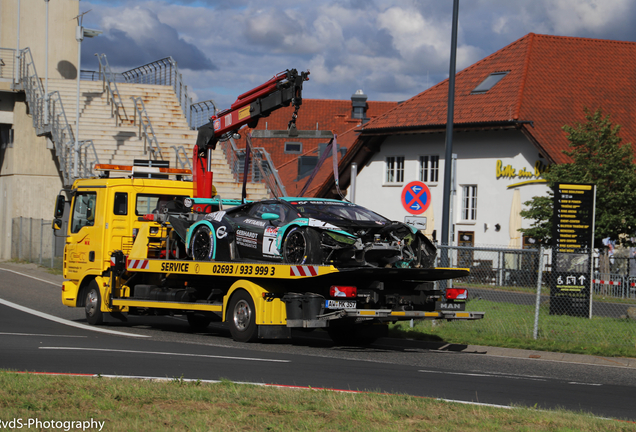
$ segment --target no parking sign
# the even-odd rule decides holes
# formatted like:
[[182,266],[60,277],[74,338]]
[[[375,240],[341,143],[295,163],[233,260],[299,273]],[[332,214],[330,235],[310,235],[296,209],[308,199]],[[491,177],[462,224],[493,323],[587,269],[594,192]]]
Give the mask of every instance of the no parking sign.
[[418,215],[424,213],[430,205],[431,201],[431,194],[427,185],[420,181],[412,181],[405,186],[402,191],[401,200],[403,206],[409,214]]

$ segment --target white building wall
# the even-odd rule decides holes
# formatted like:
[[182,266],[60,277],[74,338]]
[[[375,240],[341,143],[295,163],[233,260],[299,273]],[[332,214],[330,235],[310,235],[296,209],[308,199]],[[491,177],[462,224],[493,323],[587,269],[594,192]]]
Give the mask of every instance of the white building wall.
[[[508,186],[537,179],[534,173],[535,162],[540,161],[545,165],[545,159],[541,158],[537,149],[519,130],[500,130],[477,132],[456,132],[454,136],[453,151],[457,156],[457,193],[452,201],[453,209],[452,220],[455,235],[460,231],[474,232],[474,245],[508,246],[510,242],[509,225],[514,189]],[[410,215],[401,204],[401,196],[404,186],[414,180],[419,180],[419,157],[423,155],[440,155],[438,183],[427,182],[432,196],[432,207],[424,215],[430,228],[431,218],[439,242],[441,234],[445,143],[445,133],[426,134],[398,135],[389,137],[367,165],[358,171],[356,191],[356,203],[371,209],[393,220],[403,221],[405,217]],[[461,220],[462,190],[463,185],[477,185],[477,215],[474,221]],[[386,184],[386,156],[405,156],[404,182],[395,184]],[[522,204],[534,196],[547,194],[547,187],[544,183],[519,185]],[[515,170],[514,176],[497,176],[498,161],[500,161],[500,172],[508,165]],[[531,173],[531,177],[518,176],[521,170]],[[531,221],[522,220],[522,228],[529,228]],[[453,244],[457,243],[455,236]]]

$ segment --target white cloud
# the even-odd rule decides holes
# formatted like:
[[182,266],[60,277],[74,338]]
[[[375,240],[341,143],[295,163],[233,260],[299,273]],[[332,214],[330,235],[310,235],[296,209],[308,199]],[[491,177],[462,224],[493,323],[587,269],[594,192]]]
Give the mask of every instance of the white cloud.
[[[82,10],[93,9],[86,17],[88,26],[105,30],[105,35],[90,42],[129,68],[160,55],[172,55],[177,59],[192,92],[200,99],[214,98],[222,108],[230,105],[239,94],[264,82],[274,74],[288,68],[311,69],[310,81],[305,85],[305,97],[347,99],[355,90],[362,88],[372,100],[404,100],[447,77],[450,46],[452,3],[435,0],[294,0],[236,0],[232,2],[217,0],[163,0],[123,1],[86,0],[81,3]],[[561,35],[636,40],[632,24],[636,16],[633,0],[472,0],[460,3],[457,69],[462,69],[530,32]]]

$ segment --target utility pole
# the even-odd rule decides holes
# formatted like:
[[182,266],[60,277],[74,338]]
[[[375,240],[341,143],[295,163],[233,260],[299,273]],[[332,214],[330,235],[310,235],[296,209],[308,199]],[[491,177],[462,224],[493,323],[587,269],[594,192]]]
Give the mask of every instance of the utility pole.
[[[442,227],[441,242],[442,246],[449,246],[450,205],[451,197],[451,182],[453,151],[452,147],[453,141],[454,105],[456,62],[457,38],[459,0],[453,0],[452,29],[449,77],[449,84],[446,133],[444,175],[443,200]],[[448,247],[443,247],[441,251],[441,267],[449,267],[448,251]]]

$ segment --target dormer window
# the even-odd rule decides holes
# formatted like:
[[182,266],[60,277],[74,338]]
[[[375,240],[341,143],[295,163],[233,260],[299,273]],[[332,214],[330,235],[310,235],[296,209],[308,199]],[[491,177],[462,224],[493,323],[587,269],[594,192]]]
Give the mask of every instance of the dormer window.
[[477,86],[470,94],[482,94],[487,92],[493,87],[504,77],[510,72],[508,71],[504,71],[500,72],[496,72],[492,73]]

